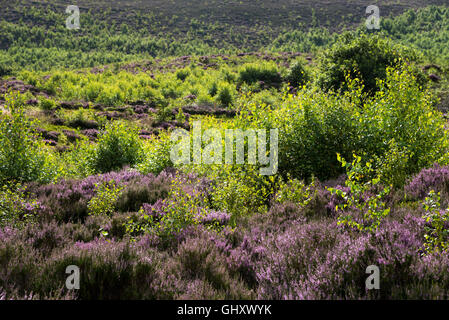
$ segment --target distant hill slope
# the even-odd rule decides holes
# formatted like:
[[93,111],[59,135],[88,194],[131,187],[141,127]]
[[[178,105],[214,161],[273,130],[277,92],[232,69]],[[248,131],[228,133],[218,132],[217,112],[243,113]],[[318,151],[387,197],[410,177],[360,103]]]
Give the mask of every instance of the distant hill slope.
[[[79,0],[69,4],[78,4],[82,16],[90,11],[94,19],[86,23],[107,23],[113,30],[125,22],[132,30],[144,30],[152,35],[173,35],[177,37],[185,37],[186,33],[196,33],[210,44],[215,44],[214,40],[222,40],[235,45],[241,45],[244,39],[246,45],[260,46],[260,44],[267,45],[271,37],[278,36],[281,32],[299,28],[324,27],[332,31],[348,28],[360,23],[366,16],[365,10],[368,5],[379,5],[382,17],[398,15],[408,9],[424,7],[430,5],[448,5],[447,0],[380,0],[376,1],[356,0],[227,0],[142,0],[138,1],[122,0],[105,1]],[[30,25],[51,26],[61,22],[55,14],[48,19],[36,14],[36,9],[44,9],[66,17],[64,10],[70,2],[58,0],[48,1],[14,0],[12,1],[3,1],[0,19],[16,23],[21,20]]]
[[[199,55],[245,51],[271,50],[276,51],[310,51],[333,42],[335,32],[360,26],[367,16],[365,11],[368,4],[377,4],[380,8],[381,17],[393,23],[382,25],[394,38],[413,43],[428,51],[433,51],[435,39],[446,40],[446,27],[449,23],[449,17],[445,12],[440,21],[434,20],[434,13],[423,10],[424,14],[413,17],[406,16],[397,20],[400,28],[394,25],[397,17],[406,10],[432,5],[447,5],[447,0],[382,0],[378,1],[354,0],[279,0],[275,1],[261,0],[248,1],[222,0],[209,0],[93,1],[81,0],[74,3],[79,6],[81,29],[68,31],[65,26],[69,14],[65,13],[68,2],[59,0],[49,1],[14,0],[3,1],[0,13],[0,76],[2,68],[45,70],[53,68],[70,68],[93,67],[98,65],[166,56]],[[438,56],[446,56],[444,45],[440,43],[437,52]],[[423,32],[423,22],[427,40],[420,39],[419,33]]]

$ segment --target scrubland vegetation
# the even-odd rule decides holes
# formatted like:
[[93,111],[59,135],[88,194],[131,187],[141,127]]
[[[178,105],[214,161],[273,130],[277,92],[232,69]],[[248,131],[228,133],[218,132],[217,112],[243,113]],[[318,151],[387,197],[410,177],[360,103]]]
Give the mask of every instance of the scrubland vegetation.
[[[288,27],[275,18],[262,28],[260,10],[245,23],[219,20],[205,24],[204,16],[192,17],[189,7],[179,7],[189,20],[166,14],[164,3],[155,1],[153,13],[126,2],[121,3],[130,14],[116,18],[119,10],[101,11],[81,2],[81,30],[65,30],[63,10],[54,11],[62,5],[56,1],[25,8],[26,0],[5,6],[0,25],[0,64],[2,97],[0,103],[0,299],[448,299],[449,193],[449,135],[447,129],[449,8],[432,6],[408,11],[405,5],[383,20],[379,32],[366,31],[357,16],[347,23],[349,32],[331,21],[322,21],[327,14],[310,12],[310,19],[290,19],[308,28]],[[190,130],[194,121],[201,121],[203,131],[212,127],[223,134],[228,129],[279,129],[278,169],[275,175],[259,175],[260,164],[182,164],[172,162],[170,155],[174,142],[169,135],[176,129]],[[74,264],[81,269],[80,290],[67,290],[65,268]],[[380,267],[380,290],[366,290],[366,270],[370,264]],[[262,2],[257,6],[275,17],[270,10],[284,12],[282,5],[270,7]],[[172,22],[154,24],[161,16]],[[352,16],[337,1],[335,6]]]

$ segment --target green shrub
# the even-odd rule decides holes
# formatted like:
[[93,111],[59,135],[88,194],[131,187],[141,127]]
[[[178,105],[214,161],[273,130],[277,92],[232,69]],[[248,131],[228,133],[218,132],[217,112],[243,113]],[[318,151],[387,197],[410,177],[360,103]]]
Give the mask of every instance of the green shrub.
[[123,189],[124,188],[117,185],[114,180],[106,182],[96,185],[96,195],[89,201],[88,206],[89,215],[104,216],[111,215],[114,211],[116,207],[117,202]]
[[309,76],[306,70],[302,61],[295,61],[289,69],[285,79],[290,85],[294,87],[298,87],[303,85],[309,80]]
[[35,134],[33,128],[35,124],[26,118],[23,106],[23,97],[18,93],[5,94],[6,106],[6,111],[0,115],[0,182],[15,180],[20,182],[37,181],[49,181],[57,178],[56,165],[55,160],[43,141]]
[[8,66],[7,67],[4,63],[0,63],[0,77],[7,76],[12,74],[12,68]]
[[115,86],[111,86],[107,87],[104,87],[102,91],[99,93],[97,99],[96,97],[96,102],[101,103],[108,106],[115,106],[123,104],[125,101],[125,99],[123,91],[119,88]]
[[190,71],[187,69],[183,69],[176,72],[176,78],[179,80],[183,81],[190,75]]
[[218,87],[217,82],[213,82],[211,86],[209,88],[208,92],[211,97],[215,97],[217,95],[218,91]]
[[170,158],[170,153],[172,145],[169,135],[162,135],[158,138],[154,138],[144,143],[143,148],[143,154],[142,161],[135,166],[138,171],[143,174],[153,173],[154,174],[158,174],[168,167],[172,167],[173,164]]
[[445,122],[442,114],[434,109],[432,96],[428,90],[423,91],[416,81],[412,67],[405,66],[395,69],[389,67],[386,71],[386,81],[378,81],[379,91],[372,96],[365,94],[356,80],[348,79],[348,91],[344,94],[334,94],[326,93],[314,88],[305,88],[299,96],[286,95],[275,108],[242,99],[243,106],[238,118],[238,123],[244,128],[254,127],[263,128],[279,128],[279,170],[282,175],[291,174],[292,178],[305,179],[315,176],[321,181],[338,177],[343,171],[336,159],[336,153],[341,154],[343,158],[351,157],[354,152],[367,155],[368,159],[375,160],[374,167],[381,173],[383,182],[391,183],[398,187],[404,182],[405,178],[436,162],[444,160],[449,148],[448,136],[444,128]]
[[367,35],[363,34],[358,36],[354,33],[346,33],[328,50],[324,52],[320,58],[318,83],[320,87],[326,90],[348,90],[346,75],[349,73],[351,79],[359,78],[363,83],[365,92],[373,93],[379,89],[376,82],[378,79],[385,80],[387,75],[386,71],[388,67],[396,67],[405,61],[413,62],[417,60],[417,56],[411,49],[407,49],[400,46],[389,40],[380,37],[376,35]]
[[410,66],[405,66],[397,69],[387,68],[386,81],[378,81],[379,91],[363,105],[363,111],[355,113],[358,119],[358,139],[359,149],[368,153],[370,158],[382,157],[383,165],[391,167],[382,169],[389,172],[388,177],[396,176],[395,181],[389,180],[397,186],[404,182],[404,174],[408,176],[418,173],[421,169],[431,166],[445,155],[449,149],[448,135],[444,128],[445,122],[442,114],[433,108],[433,97],[430,91],[422,91]]
[[366,162],[364,166],[361,156],[353,155],[354,159],[352,163],[348,163],[338,154],[338,160],[346,170],[347,176],[345,184],[349,189],[349,193],[337,188],[328,188],[331,193],[336,195],[344,200],[343,205],[336,205],[336,212],[342,211],[343,213],[338,219],[338,224],[347,226],[360,231],[369,232],[375,232],[384,218],[390,213],[390,208],[386,208],[386,204],[382,199],[391,192],[389,187],[381,188],[381,190],[373,195],[369,193],[380,184],[380,177],[370,178],[375,172],[372,166],[372,162]]
[[175,236],[189,226],[198,225],[203,217],[207,215],[207,211],[202,206],[203,201],[201,197],[194,194],[194,195],[188,193],[184,190],[183,185],[184,181],[179,178],[175,178],[172,183],[171,189],[169,193],[168,198],[164,200],[165,207],[164,212],[165,213],[160,220],[160,222],[157,226],[158,232],[159,235],[165,238]]
[[100,83],[96,82],[90,82],[84,89],[84,97],[89,101],[96,101],[103,89],[103,87]]
[[[81,140],[75,142],[68,151],[63,153],[61,157],[65,167],[64,172],[66,176],[74,178],[83,178],[96,173],[95,165],[96,161],[96,145],[89,141],[86,137],[82,137]],[[60,137],[63,135],[61,133]]]
[[237,83],[241,85],[241,84],[245,83],[250,85],[258,82],[262,81],[268,85],[277,85],[281,83],[282,79],[280,74],[277,69],[275,64],[269,64],[249,64],[245,65],[240,69],[237,81]]
[[440,206],[440,193],[436,194],[432,189],[423,203],[423,206],[426,213],[423,217],[428,224],[425,227],[426,234],[424,235],[425,239],[424,248],[425,254],[430,254],[437,252],[446,251],[449,247],[449,230],[446,225],[449,221],[449,209],[442,210]]
[[279,132],[279,172],[284,177],[290,174],[292,178],[305,180],[314,176],[323,181],[340,175],[343,171],[336,159],[336,154],[340,153],[344,156],[351,156],[357,145],[357,124],[353,118],[354,107],[349,98],[324,93],[315,88],[307,87],[302,91],[301,95],[284,95],[275,106],[259,104],[257,98],[255,102],[250,96],[249,102],[242,101],[244,105],[238,117],[238,125],[243,128],[261,128],[268,129],[277,128]]
[[280,121],[286,123],[287,127],[285,131],[280,132],[279,153],[279,171],[283,174],[290,173],[294,178],[307,179],[314,175],[321,180],[326,180],[342,173],[342,169],[336,160],[336,152],[348,157],[356,147],[356,140],[357,128],[352,118],[352,105],[344,99],[336,99],[325,94],[308,91],[297,102],[288,102],[294,104],[288,108],[297,113]]
[[302,206],[306,206],[311,200],[313,196],[312,192],[313,183],[307,186],[304,182],[296,179],[291,179],[289,176],[284,183],[284,181],[280,181],[279,189],[276,194],[275,201],[279,203],[290,202],[296,203]]
[[193,194],[185,191],[184,186],[186,182],[183,178],[175,178],[172,182],[168,197],[161,202],[158,209],[151,208],[151,212],[146,211],[142,207],[137,216],[133,215],[129,216],[125,225],[126,231],[129,235],[134,236],[144,233],[154,233],[166,240],[172,238],[177,235],[188,227],[200,224],[202,218],[206,216],[207,212],[203,205],[204,200],[196,186],[194,186]]
[[137,128],[126,125],[122,122],[116,121],[107,124],[105,130],[100,135],[93,159],[93,168],[98,172],[102,173],[120,169],[126,165],[132,166],[138,163],[142,158],[143,152],[142,143],[139,137]]
[[227,212],[231,214],[230,224],[235,226],[238,218],[258,213],[265,212],[268,208],[271,197],[274,196],[276,183],[275,176],[263,176],[259,174],[259,170],[256,166],[222,165],[218,166],[205,166],[203,169],[210,179],[214,181],[211,187],[210,203],[213,208],[222,211]]
[[222,105],[227,107],[231,105],[233,102],[233,97],[229,87],[225,86],[226,87],[222,87],[219,92],[217,97],[217,101]]
[[41,98],[39,102],[39,105],[42,110],[51,110],[55,109],[56,105],[55,101],[51,100],[53,99]]
[[19,227],[31,222],[33,219],[37,210],[40,206],[36,200],[32,200],[27,197],[25,193],[25,189],[19,184],[8,185],[0,186],[0,227],[11,226]]
[[396,188],[402,187],[406,181],[408,177],[408,168],[410,156],[407,152],[406,148],[399,146],[393,138],[388,144],[388,151],[384,156],[380,157],[375,156],[376,160],[376,169],[381,179],[381,181]]

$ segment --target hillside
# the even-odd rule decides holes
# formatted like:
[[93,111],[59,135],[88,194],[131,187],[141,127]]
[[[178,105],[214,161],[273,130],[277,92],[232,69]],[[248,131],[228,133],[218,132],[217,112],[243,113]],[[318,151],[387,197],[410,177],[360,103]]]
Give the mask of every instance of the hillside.
[[[141,1],[78,1],[81,28],[70,30],[65,26],[67,2],[59,1],[20,1],[2,2],[0,30],[0,300],[47,299],[102,300],[370,300],[449,299],[449,45],[449,8],[446,1],[378,1],[382,18],[379,30],[367,30],[365,25],[367,1],[320,0],[238,1],[201,0]],[[370,283],[369,269],[381,274]]]
[[[69,15],[65,13],[66,3],[59,1],[10,1],[5,3],[0,14],[0,30],[2,34],[0,41],[0,62],[16,69],[20,68],[44,70],[54,67],[91,67],[101,64],[169,56],[196,55],[272,50],[279,51],[311,51],[319,47],[326,46],[334,41],[334,33],[363,26],[366,17],[364,1],[339,1],[326,2],[316,1],[311,4],[306,1],[232,1],[228,2],[218,1],[119,1],[113,5],[108,2],[79,1],[81,30],[69,30],[65,28],[65,21]],[[410,30],[418,31],[418,35],[424,32],[427,39],[439,38],[440,43],[447,38],[448,17],[443,15],[440,28],[432,29],[432,24],[422,25],[422,21],[433,20],[432,12],[415,21],[407,18],[403,27],[393,30],[384,24],[382,29],[396,38],[408,37]],[[394,17],[408,9],[413,9],[431,4],[445,4],[444,0],[429,1],[378,1],[382,18]],[[420,47],[425,48],[432,44],[426,43]],[[431,29],[439,34],[430,34]],[[417,41],[416,35],[410,41]]]

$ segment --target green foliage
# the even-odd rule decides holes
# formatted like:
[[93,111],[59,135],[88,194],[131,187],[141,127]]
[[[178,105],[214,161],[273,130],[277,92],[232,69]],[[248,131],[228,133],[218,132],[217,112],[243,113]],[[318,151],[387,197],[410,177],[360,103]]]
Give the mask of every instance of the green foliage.
[[56,104],[52,99],[48,99],[44,97],[40,99],[39,104],[40,108],[43,110],[51,110],[55,109],[56,105]]
[[415,10],[411,9],[396,17],[386,17],[381,20],[381,31],[396,41],[418,49],[433,61],[439,61],[444,62],[448,60],[449,56],[449,48],[445,45],[449,39],[449,8],[446,6],[432,6],[434,5]]
[[143,143],[143,156],[141,161],[136,164],[135,168],[143,174],[153,173],[154,174],[158,174],[168,167],[172,167],[173,164],[170,158],[170,151],[173,144],[172,143],[168,134],[162,134],[160,137],[152,139]]
[[13,184],[9,185],[3,185],[0,189],[0,227],[10,226],[21,227],[29,223],[32,223],[38,209],[40,209],[40,204],[35,200],[30,199],[25,193],[25,188],[19,184]]
[[99,184],[96,185],[96,195],[89,201],[88,206],[89,215],[104,216],[110,215],[115,211],[117,201],[124,187],[118,186],[114,180],[110,180],[110,181]]
[[302,52],[314,52],[323,47],[327,47],[335,42],[338,35],[337,33],[333,33],[326,28],[320,27],[313,27],[306,30],[292,30],[284,32],[274,39],[270,45],[270,48],[275,51],[279,51],[283,52],[287,51]]
[[378,172],[382,182],[388,185],[392,185],[393,187],[397,189],[403,186],[406,181],[408,177],[408,168],[410,156],[404,147],[400,148],[393,138],[388,144],[388,152],[382,157],[376,157],[376,171]]
[[336,91],[340,89],[347,90],[347,73],[349,73],[351,79],[359,79],[363,82],[365,92],[373,93],[378,90],[377,79],[385,80],[387,76],[386,68],[399,66],[404,60],[410,62],[415,61],[417,58],[415,53],[400,46],[389,40],[384,39],[377,35],[357,35],[353,33],[346,33],[328,50],[324,52],[320,59],[320,66],[319,77],[317,81],[319,86],[325,90],[332,90]]
[[398,167],[395,185],[400,184],[404,180],[399,171],[404,170],[407,176],[418,173],[422,168],[429,167],[447,153],[448,147],[448,137],[445,128],[445,121],[441,113],[435,110],[433,106],[433,98],[431,92],[421,90],[411,67],[405,66],[398,69],[387,69],[387,81],[378,81],[379,92],[362,106],[364,110],[355,112],[359,122],[358,136],[362,149],[370,154],[370,158],[375,158],[375,155],[383,157],[388,162],[387,166]]
[[177,71],[176,74],[177,79],[183,81],[190,75],[190,71],[187,69],[184,69]]
[[50,181],[56,179],[59,175],[53,156],[44,143],[34,132],[34,123],[26,118],[23,106],[23,97],[18,93],[5,94],[6,105],[6,109],[0,116],[0,182],[15,180],[20,182],[37,181]]
[[[190,10],[182,5],[164,3],[160,6],[150,2],[117,7],[117,14],[109,14],[104,2],[89,3],[80,18],[83,32],[63,28],[66,17],[64,10],[57,10],[48,2],[32,7],[27,0],[20,4],[13,2],[5,4],[1,14],[0,32],[3,36],[0,42],[0,61],[3,65],[14,69],[45,70],[60,68],[91,68],[97,66],[145,59],[150,61],[155,57],[213,54],[261,50],[289,52],[313,52],[334,43],[343,26],[361,26],[359,30],[365,32],[366,28],[359,14],[348,14],[348,7],[343,3],[334,3],[328,6],[320,6],[320,14],[304,14],[303,5],[293,5],[285,0],[270,3],[268,8],[257,3],[247,2],[226,11],[226,18],[223,22],[223,9],[217,0],[202,3],[209,15],[200,14],[204,10]],[[392,17],[381,17],[381,32],[398,41],[419,48],[433,58],[447,60],[448,18],[447,8],[431,6],[419,9],[413,8],[397,17],[393,15],[411,7],[409,3],[397,3],[392,8]],[[244,26],[240,24],[242,9],[244,5],[244,11],[255,13],[245,18]],[[171,14],[174,7],[181,19]],[[237,19],[238,23],[229,23],[230,19]],[[340,10],[344,15],[335,14]]]
[[220,89],[220,90],[217,97],[217,101],[222,105],[226,107],[229,107],[233,102],[233,97],[231,93],[231,91],[228,86],[225,86]]
[[192,192],[186,192],[186,187],[184,179],[176,178],[172,182],[168,197],[164,199],[160,208],[161,211],[156,211],[153,207],[151,212],[145,212],[142,207],[137,216],[129,216],[125,225],[126,231],[129,235],[134,236],[146,233],[153,233],[161,237],[165,240],[170,240],[188,227],[200,224],[201,218],[206,216],[207,212],[204,206],[204,198],[199,190],[195,186]]
[[[96,162],[95,154],[96,156],[96,145],[92,143],[85,138],[77,142],[71,146],[69,150],[61,155],[62,162],[65,166],[64,170],[64,174],[68,177],[75,178],[83,178],[96,173],[94,165]],[[64,140],[67,138],[61,138]]]
[[449,148],[448,137],[444,127],[445,120],[440,112],[434,110],[432,95],[429,90],[422,91],[410,67],[404,66],[397,69],[387,68],[386,73],[386,81],[378,81],[379,91],[371,97],[363,92],[363,88],[357,81],[348,79],[348,91],[344,94],[329,94],[312,87],[305,87],[297,97],[286,93],[275,106],[261,104],[251,95],[241,98],[241,111],[236,122],[242,127],[279,128],[279,172],[285,176],[289,173],[293,178],[308,179],[313,175],[322,181],[338,177],[343,171],[335,157],[338,152],[345,158],[351,157],[353,152],[364,154],[370,159],[374,159],[376,170],[383,171],[383,181],[399,186],[404,182],[404,178],[417,173],[421,169],[429,166],[443,158]]
[[303,85],[309,80],[309,76],[306,70],[302,61],[295,61],[289,69],[285,79],[291,86],[295,87],[299,87]]
[[12,68],[2,63],[0,63],[0,77],[7,76],[12,74]]
[[289,97],[284,101],[285,110],[279,110],[278,118],[269,126],[281,128],[279,142],[279,169],[282,174],[290,173],[294,178],[307,179],[314,175],[322,181],[337,176],[342,173],[341,168],[335,159],[336,152],[348,157],[356,147],[356,133],[357,127],[353,120],[351,103],[347,100],[334,97],[308,88],[299,97]]
[[176,121],[178,121],[180,123],[184,123],[186,121],[186,117],[183,111],[181,105],[178,109],[178,111],[175,117]]
[[449,242],[448,238],[449,234],[449,229],[446,228],[449,221],[449,209],[441,210],[440,203],[440,193],[436,194],[433,190],[431,190],[423,203],[423,206],[426,213],[423,217],[427,224],[425,227],[426,234],[424,235],[425,239],[424,248],[425,254],[431,254],[435,252],[445,252],[449,247]]
[[[361,156],[353,155],[354,159],[352,163],[348,163],[338,154],[338,160],[345,169],[346,167],[347,177],[345,184],[349,189],[349,193],[336,188],[327,188],[331,193],[345,200],[345,203],[341,206],[337,205],[335,210],[346,212],[346,213],[338,217],[338,225],[345,225],[360,231],[367,232],[373,232],[378,228],[382,221],[390,212],[390,208],[386,208],[386,204],[382,199],[391,192],[389,187],[385,187],[375,194],[370,194],[379,185],[380,177],[373,178],[369,178],[374,174],[374,170],[372,166],[372,162],[366,162],[364,166]],[[357,215],[362,215],[362,219],[358,219]]]
[[168,198],[164,202],[166,206],[164,210],[165,214],[161,217],[160,222],[157,226],[157,231],[160,236],[165,237],[171,237],[178,234],[187,227],[190,226],[199,224],[201,220],[207,213],[206,209],[202,207],[203,201],[197,190],[195,190],[193,194],[188,193],[184,191],[183,181],[177,178],[173,180]]
[[125,229],[125,233],[131,238],[131,241],[135,241],[137,237],[142,235],[151,233],[156,234],[154,227],[156,226],[158,222],[153,215],[145,213],[142,207],[136,214],[134,214],[127,216],[126,220],[123,225]]
[[119,121],[107,123],[105,130],[100,135],[93,159],[93,168],[98,172],[107,172],[120,169],[126,165],[132,166],[138,163],[142,159],[143,149],[141,140],[139,138],[137,128],[127,125]]
[[164,122],[172,119],[173,115],[172,116],[172,111],[170,107],[163,107],[158,110],[156,115],[155,120],[159,122]]
[[104,116],[99,116],[91,109],[80,108],[72,112],[57,111],[58,116],[63,119],[64,119],[68,126],[75,128],[94,129],[98,127],[105,126],[107,122],[107,118]]
[[241,67],[238,77],[237,82],[239,85],[245,83],[249,85],[257,83],[262,81],[268,85],[277,85],[281,83],[282,79],[280,74],[275,64],[265,63],[261,64],[247,64]]
[[243,166],[222,165],[224,166],[207,166],[207,168],[203,168],[207,173],[208,177],[214,181],[211,191],[211,206],[215,209],[227,212],[231,214],[230,224],[235,226],[236,222],[239,217],[251,215],[256,213],[265,212],[268,208],[271,197],[274,196],[276,188],[276,180],[275,176],[261,176],[257,167],[248,165]]
[[215,97],[218,92],[218,87],[217,82],[213,82],[208,91],[208,92],[211,97]]
[[302,181],[288,177],[286,182],[281,181],[279,185],[279,189],[276,194],[275,201],[279,203],[292,202],[304,207],[310,202],[313,196],[315,191],[313,191],[314,182],[308,185],[307,185]]

